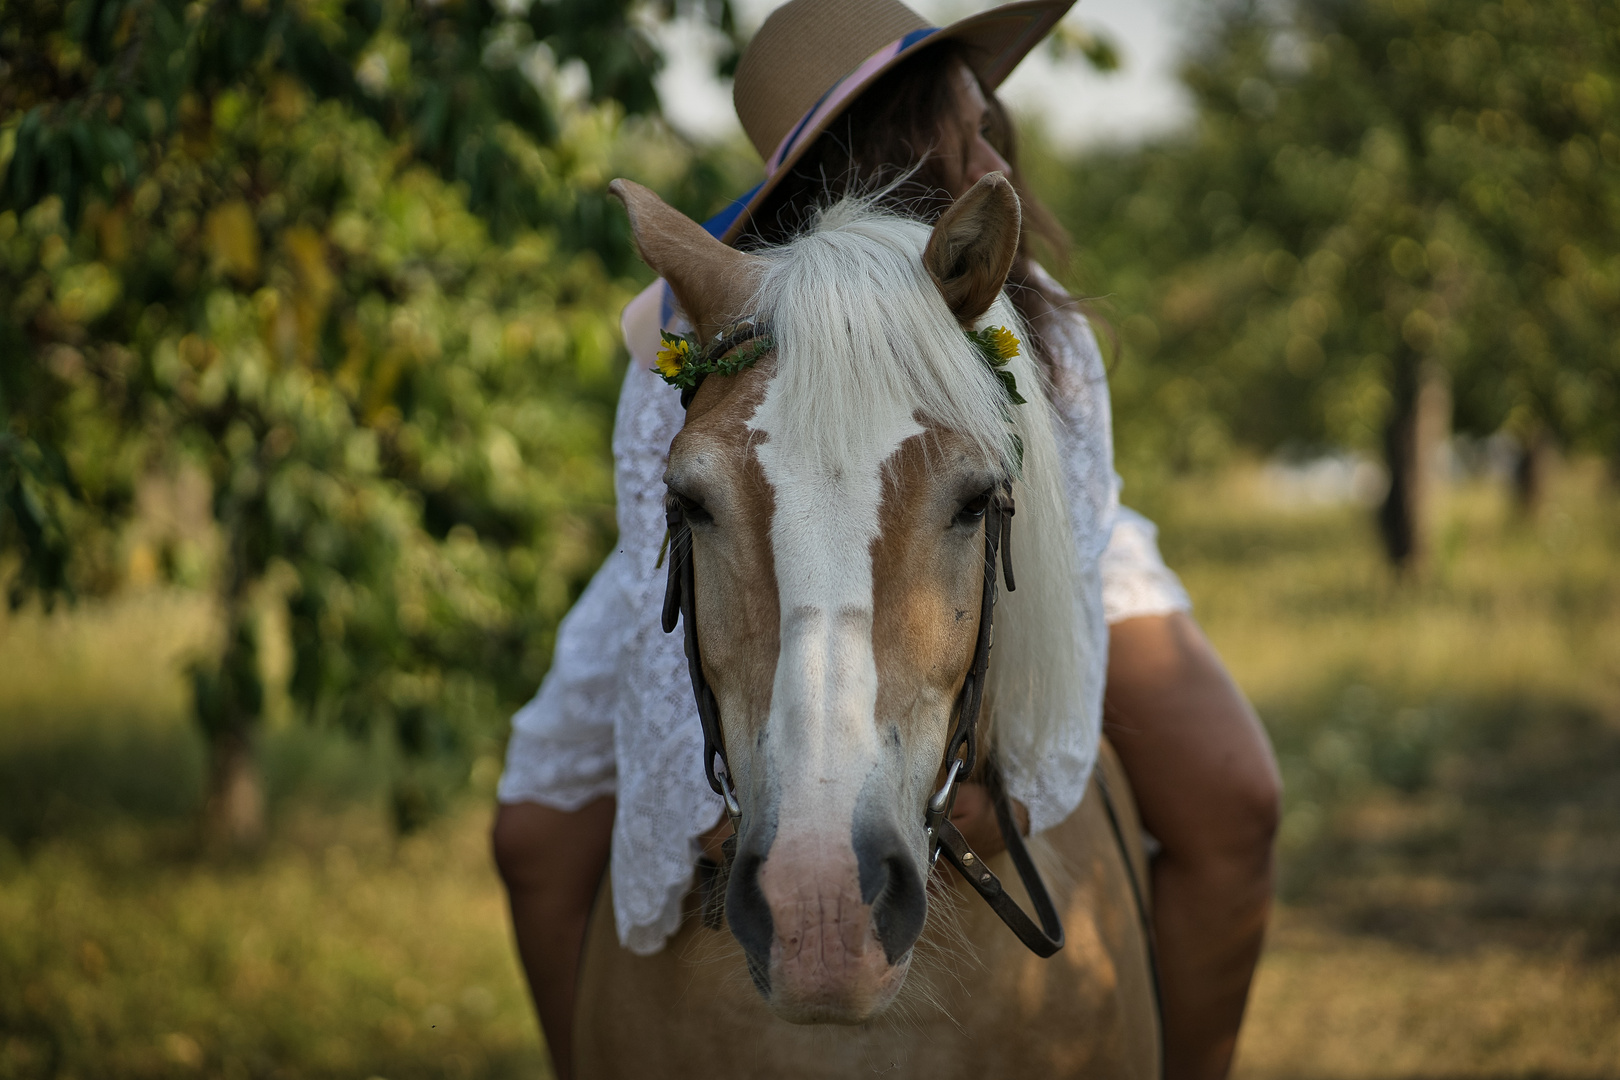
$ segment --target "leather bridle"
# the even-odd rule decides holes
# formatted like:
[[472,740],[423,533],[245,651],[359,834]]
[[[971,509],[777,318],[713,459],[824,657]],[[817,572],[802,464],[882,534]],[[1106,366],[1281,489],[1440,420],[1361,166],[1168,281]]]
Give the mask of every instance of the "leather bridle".
[[973,662],[955,703],[953,731],[945,752],[945,783],[927,802],[925,820],[932,861],[942,853],[1026,947],[1042,958],[1051,956],[1064,945],[1064,932],[1057,910],[1020,832],[996,757],[990,755],[983,773],[1005,846],[1040,921],[1038,925],[1006,892],[997,878],[950,819],[958,776],[972,777],[977,763],[978,723],[993,637],[993,612],[996,601],[998,552],[1008,592],[1017,588],[1011,558],[1011,525],[1015,509],[1010,480],[1002,480],[987,505],[984,520],[985,537],[984,570],[979,627]]
[[[945,780],[927,802],[924,818],[931,863],[942,854],[1016,935],[1037,956],[1050,957],[1064,945],[1064,932],[1057,910],[1018,828],[999,764],[992,753],[983,764],[982,778],[990,794],[1005,845],[1040,922],[1035,922],[1006,892],[999,879],[950,820],[958,779],[971,778],[979,765],[977,735],[992,641],[993,608],[996,602],[998,553],[1008,591],[1016,589],[1010,550],[1011,521],[1015,511],[1010,480],[1000,482],[986,505],[984,567],[979,628],[972,664],[953,707],[953,723],[944,758]],[[688,668],[704,737],[704,773],[713,790],[722,797],[735,834],[740,834],[741,818],[721,732],[718,702],[704,674],[696,627],[691,528],[681,501],[671,492],[666,498],[668,575],[661,622],[666,634],[682,621]],[[744,323],[717,334],[706,355],[719,356],[770,332],[764,324]],[[697,386],[682,394],[683,407],[689,405]],[[736,843],[727,843],[728,857]]]

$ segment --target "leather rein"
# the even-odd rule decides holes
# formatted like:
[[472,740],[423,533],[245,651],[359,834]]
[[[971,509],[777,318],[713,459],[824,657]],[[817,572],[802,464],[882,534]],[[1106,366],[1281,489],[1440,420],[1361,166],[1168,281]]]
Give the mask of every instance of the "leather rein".
[[[954,704],[952,731],[943,760],[944,782],[927,802],[924,820],[931,864],[942,854],[1027,948],[1042,958],[1055,954],[1064,945],[1064,931],[1054,903],[1019,830],[998,762],[992,753],[984,763],[983,777],[994,807],[1002,837],[1039,922],[1020,907],[950,819],[959,780],[972,777],[978,764],[978,724],[993,637],[992,620],[996,600],[998,553],[1009,593],[1016,588],[1011,558],[1010,529],[1015,510],[1010,480],[999,483],[985,510],[984,573],[978,634],[972,664]],[[704,771],[711,788],[722,797],[736,837],[740,833],[741,811],[735,794],[720,725],[719,705],[704,673],[696,628],[691,526],[681,502],[671,493],[665,503],[668,532],[668,577],[662,611],[662,628],[667,634],[682,622],[688,667],[704,738]],[[718,334],[706,354],[718,357],[770,332],[767,325],[744,323]],[[688,407],[697,387],[682,393],[682,407]],[[726,844],[728,858],[736,842]]]

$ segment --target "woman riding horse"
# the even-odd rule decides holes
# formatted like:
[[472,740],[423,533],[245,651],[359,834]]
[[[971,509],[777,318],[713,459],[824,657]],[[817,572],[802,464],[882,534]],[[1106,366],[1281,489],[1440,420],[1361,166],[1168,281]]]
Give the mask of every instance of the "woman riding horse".
[[[658,628],[665,466],[671,441],[683,422],[678,396],[652,374],[663,328],[681,329],[667,289],[658,281],[626,309],[625,328],[631,357],[614,432],[621,542],[559,629],[554,665],[538,694],[515,718],[494,834],[497,861],[509,892],[518,944],[559,1078],[570,1076],[574,988],[585,924],[610,852],[619,941],[636,953],[654,952],[677,929],[700,851],[715,855],[729,825],[699,766],[701,741],[680,641]],[[1264,730],[1192,618],[1185,592],[1159,556],[1152,523],[1119,505],[1105,376],[1092,332],[1071,300],[1020,243],[1007,289],[1030,333],[1055,409],[1081,568],[1100,575],[1108,629],[1092,655],[1107,655],[1105,696],[1081,707],[1097,710],[1134,788],[1145,827],[1159,845],[1151,869],[1167,1077],[1218,1078],[1227,1072],[1267,917],[1280,782]],[[993,90],[1067,10],[1073,0],[1036,0],[1006,5],[937,30],[896,0],[792,0],[767,19],[739,63],[734,87],[738,116],[766,164],[767,180],[708,225],[712,233],[744,251],[789,240],[842,194],[880,192],[885,203],[929,224],[984,176],[1000,171],[1018,182],[1012,132]],[[1055,759],[1044,775],[1009,784],[1023,823],[1038,832],[1064,819],[1080,801],[1089,770]],[[951,819],[985,855],[1002,846],[988,798],[977,785],[962,786]],[[1061,245],[1059,229],[1022,190],[1025,222]]]

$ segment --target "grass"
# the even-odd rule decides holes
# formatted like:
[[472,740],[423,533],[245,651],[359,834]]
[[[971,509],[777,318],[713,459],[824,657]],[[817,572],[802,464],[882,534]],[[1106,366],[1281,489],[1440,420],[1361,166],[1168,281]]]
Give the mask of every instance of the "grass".
[[1282,908],[1259,976],[1240,1059],[1243,1077],[1620,1077],[1620,645],[1620,506],[1597,468],[1570,468],[1538,520],[1523,520],[1500,489],[1479,483],[1451,493],[1440,512],[1436,558],[1421,580],[1398,582],[1381,563],[1364,510],[1268,508],[1260,473],[1241,472],[1163,492],[1158,510],[1168,559],[1182,572],[1206,628],[1261,711],[1276,744],[1287,787],[1280,855]]
[[483,796],[419,834],[398,840],[389,829],[380,753],[343,739],[282,725],[261,742],[273,839],[251,859],[205,856],[195,823],[203,792],[204,748],[184,717],[183,663],[214,631],[207,609],[186,598],[159,594],[47,618],[35,612],[0,622],[0,790],[0,1079],[184,1077],[491,1078],[546,1075],[543,1054],[508,936],[504,903],[486,852],[491,769],[474,773]]
[[[1243,1080],[1587,1080],[1620,1076],[1620,588],[1620,504],[1593,469],[1570,469],[1538,522],[1521,522],[1497,490],[1471,485],[1447,498],[1434,566],[1422,581],[1397,583],[1380,563],[1364,510],[1274,506],[1257,470],[1172,484],[1147,504],[1208,630],[1269,723],[1288,782],[1279,915],[1258,977],[1238,1070]],[[70,614],[0,617],[0,1077],[495,1077],[544,1075],[543,1054],[512,953],[501,896],[484,848],[492,763],[474,773],[478,793],[450,817],[403,841],[390,834],[376,752],[281,724],[263,742],[273,839],[256,857],[225,861],[203,855],[193,823],[202,788],[202,751],[185,720],[180,664],[214,632],[206,609],[183,597],[150,594]]]
[[384,829],[380,808],[286,815],[267,852],[236,865],[197,861],[162,831],[117,826],[90,840],[46,843],[0,878],[0,924],[8,927],[0,952],[0,1076],[25,1077],[514,1077],[543,1073],[537,1038],[507,939],[505,914],[487,858],[482,815],[468,813],[397,845]]

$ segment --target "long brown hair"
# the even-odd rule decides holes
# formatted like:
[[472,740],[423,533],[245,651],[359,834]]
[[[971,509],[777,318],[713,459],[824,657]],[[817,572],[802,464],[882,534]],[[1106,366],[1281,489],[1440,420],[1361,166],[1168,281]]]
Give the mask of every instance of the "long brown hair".
[[[924,49],[887,72],[863,92],[846,112],[823,132],[756,211],[737,244],[747,249],[787,242],[809,225],[819,209],[847,195],[880,192],[889,208],[931,225],[953,201],[939,141],[958,104],[951,79],[966,53],[958,43],[946,42]],[[1016,132],[1002,103],[986,89],[990,123],[986,138],[1012,168],[1010,179],[1023,205],[1023,227],[1018,254],[1009,278],[1009,295],[1036,339],[1036,354],[1045,364],[1050,362],[1042,330],[1046,315],[1075,301],[1033,273],[1032,240],[1043,240],[1057,259],[1066,256],[1070,240],[1059,222],[1028,192],[1018,171]]]

